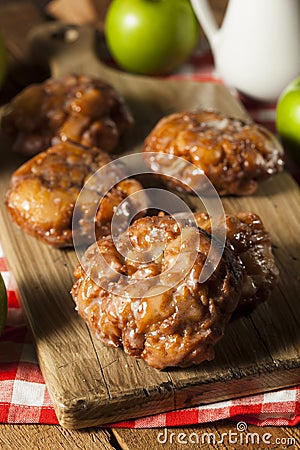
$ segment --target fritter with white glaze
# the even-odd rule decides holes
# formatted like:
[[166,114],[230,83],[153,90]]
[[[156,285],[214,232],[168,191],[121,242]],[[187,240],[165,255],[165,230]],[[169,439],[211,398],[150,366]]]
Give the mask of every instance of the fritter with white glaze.
[[[83,196],[78,197],[85,184],[98,169],[103,168],[112,160],[105,152],[97,148],[86,149],[67,142],[62,142],[37,155],[26,162],[13,173],[6,197],[6,205],[11,217],[22,229],[44,242],[56,247],[72,247],[74,236],[77,243],[84,242],[93,238],[94,233],[96,238],[110,234],[111,230],[111,221],[117,207],[121,204],[126,217],[132,208],[140,210],[146,206],[141,184],[135,179],[123,179],[122,175],[117,166],[110,167],[106,175],[96,174],[87,186]],[[72,231],[72,218],[75,205],[78,200],[77,213],[78,221]],[[140,191],[140,196],[133,197],[133,202],[129,196]],[[135,205],[139,201],[143,205]]]
[[109,236],[101,239],[88,248],[75,272],[75,282],[72,289],[72,294],[79,313],[99,339],[109,346],[122,346],[127,354],[144,359],[150,366],[161,369],[171,366],[184,367],[214,358],[214,346],[223,336],[227,325],[238,303],[242,286],[242,271],[239,263],[232,252],[226,248],[214,272],[204,283],[199,283],[199,277],[207,258],[210,247],[218,251],[209,234],[195,227],[186,226],[181,229],[177,221],[170,217],[153,216],[137,220],[129,228],[128,233],[122,234],[116,242]]
[[[161,119],[147,137],[144,144],[145,160],[154,172],[160,172],[160,177],[172,188],[183,190],[195,189],[199,191],[201,187],[197,181],[200,175],[195,175],[192,169],[196,167],[208,177],[220,195],[249,195],[255,192],[260,181],[267,179],[283,169],[283,149],[279,142],[272,133],[262,126],[252,123],[245,123],[239,119],[235,119],[214,111],[204,110],[197,112],[185,112],[172,114]],[[176,159],[171,160],[173,155],[182,159],[182,163]],[[160,158],[164,153],[169,158]],[[185,161],[192,164],[184,164]]]

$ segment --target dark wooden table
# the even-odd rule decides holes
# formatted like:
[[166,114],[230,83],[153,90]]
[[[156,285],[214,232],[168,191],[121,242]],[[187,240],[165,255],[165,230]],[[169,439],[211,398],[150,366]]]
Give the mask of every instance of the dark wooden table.
[[[69,431],[59,426],[39,425],[0,425],[0,450],[52,449],[104,449],[108,450],[117,449],[157,449],[164,448],[170,450],[185,448],[201,448],[200,445],[184,444],[194,432],[200,439],[206,433],[212,433],[219,444],[207,443],[201,445],[202,449],[254,448],[250,445],[231,444],[225,437],[223,444],[221,438],[224,433],[234,432],[236,427],[234,422],[227,420],[209,424],[194,426],[173,428],[168,430],[168,442],[164,444],[161,435],[162,429],[141,429],[137,430],[125,429],[92,429],[76,431]],[[19,91],[28,84],[37,81],[41,81],[47,77],[47,71],[37,67],[30,61],[25,37],[31,28],[48,19],[43,10],[47,2],[43,0],[0,0],[0,28],[6,40],[9,54],[9,73],[4,86],[0,91],[0,104],[6,103]],[[275,449],[300,448],[300,435],[299,428],[279,427],[266,427],[262,428],[249,425],[248,432],[257,433],[261,442],[256,448]],[[219,18],[221,18],[227,0],[210,0]],[[100,23],[103,22],[108,0],[98,0],[98,7],[100,14]],[[266,433],[270,433],[272,444],[264,444],[261,437]],[[291,445],[291,438],[296,442]]]

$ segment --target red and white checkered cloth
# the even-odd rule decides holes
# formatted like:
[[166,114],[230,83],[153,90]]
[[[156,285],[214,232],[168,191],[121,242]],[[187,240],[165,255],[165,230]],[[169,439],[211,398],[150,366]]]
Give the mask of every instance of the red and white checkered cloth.
[[[34,348],[28,333],[18,299],[17,288],[13,280],[12,274],[8,269],[4,254],[0,245],[0,270],[3,276],[8,292],[9,308],[7,324],[0,339],[0,423],[27,423],[54,424],[58,423],[51,400],[38,365]],[[111,424],[109,426],[133,428],[142,428],[180,426],[216,421],[222,419],[229,418],[235,421],[242,421],[256,425],[293,426],[300,422],[300,386],[283,390],[181,410],[165,413],[143,418]],[[211,81],[222,82],[213,74],[213,63],[211,55],[207,52],[197,54],[177,77],[202,81]],[[264,124],[274,132],[275,105],[259,104],[241,99],[254,120]],[[296,179],[300,182],[299,169],[291,163],[288,167]]]

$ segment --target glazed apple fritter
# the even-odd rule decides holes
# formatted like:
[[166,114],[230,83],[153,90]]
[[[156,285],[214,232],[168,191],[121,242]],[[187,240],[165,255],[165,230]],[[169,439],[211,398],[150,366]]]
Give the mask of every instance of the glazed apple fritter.
[[[139,191],[143,195],[141,183],[133,179],[125,179],[118,183],[107,192],[107,183],[103,185],[103,179],[96,176],[94,182],[85,192],[84,199],[79,206],[80,217],[72,232],[72,218],[75,204],[82,189],[88,179],[99,169],[103,167],[111,161],[110,157],[103,151],[96,148],[86,149],[67,142],[62,142],[37,155],[25,163],[15,171],[11,178],[9,187],[6,197],[6,205],[12,219],[28,233],[44,242],[56,247],[68,247],[73,245],[73,238],[75,233],[77,242],[89,240],[95,234],[96,238],[110,234],[111,221],[116,208],[126,199],[122,207],[128,210],[136,207],[128,196]],[[110,173],[111,180],[120,179],[119,174]],[[137,201],[142,201],[140,196]]]
[[[213,111],[205,110],[197,112],[188,112],[176,113],[165,117],[160,120],[145,140],[144,151],[156,153],[157,157],[152,155],[145,159],[155,173],[158,169],[164,174],[164,164],[168,163],[167,174],[172,173],[172,177],[162,175],[162,179],[172,188],[189,190],[189,186],[193,188],[191,169],[173,160],[174,167],[172,169],[172,155],[182,158],[191,163],[203,172],[210,180],[220,195],[249,195],[255,192],[260,181],[268,178],[282,170],[283,166],[283,151],[282,147],[275,137],[266,129],[259,125],[251,123],[247,124],[238,119],[234,119]],[[162,154],[166,154],[170,157],[162,163],[158,157]]]
[[60,141],[69,141],[79,143],[88,147],[97,147],[109,152],[116,149],[124,132],[132,126],[133,119],[122,97],[108,83],[81,75],[69,75],[59,78],[51,78],[42,83],[28,86],[13,99],[7,108],[1,123],[3,131],[13,140],[13,149],[17,152],[31,156],[45,150]]
[[[75,272],[75,282],[72,289],[72,294],[79,313],[88,324],[99,339],[109,346],[122,346],[127,354],[144,359],[150,366],[161,369],[171,366],[179,366],[184,367],[214,358],[214,346],[223,335],[227,324],[238,303],[242,286],[242,271],[239,263],[230,249],[226,248],[216,269],[208,280],[199,284],[199,277],[205,263],[212,241],[209,234],[195,227],[186,226],[181,229],[175,218],[154,216],[137,219],[129,228],[128,232],[118,238],[118,249],[127,248],[129,237],[132,247],[128,253],[119,252],[113,239],[109,236],[100,240],[88,248]],[[195,238],[200,238],[196,247]],[[149,253],[155,256],[149,259]]]
[[[252,309],[262,302],[268,300],[279,278],[279,271],[276,265],[272,250],[270,235],[264,227],[262,221],[258,215],[248,212],[243,212],[233,215],[227,214],[225,218],[226,234],[228,243],[234,254],[240,261],[243,273],[243,284],[238,306],[239,311]],[[198,226],[210,233],[211,231],[211,223],[207,213],[195,213],[195,219]]]

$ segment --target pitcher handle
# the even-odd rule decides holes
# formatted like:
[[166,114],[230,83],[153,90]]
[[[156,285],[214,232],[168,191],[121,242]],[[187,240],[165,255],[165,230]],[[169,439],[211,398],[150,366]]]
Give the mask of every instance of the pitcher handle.
[[205,33],[210,44],[212,46],[215,35],[219,28],[210,6],[208,0],[190,0],[195,13],[202,28]]

